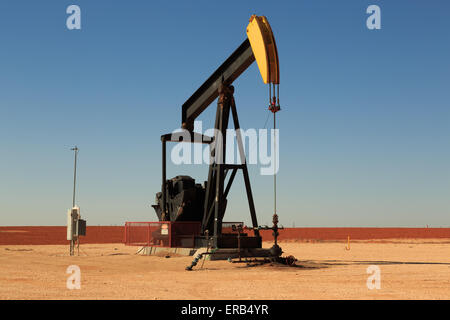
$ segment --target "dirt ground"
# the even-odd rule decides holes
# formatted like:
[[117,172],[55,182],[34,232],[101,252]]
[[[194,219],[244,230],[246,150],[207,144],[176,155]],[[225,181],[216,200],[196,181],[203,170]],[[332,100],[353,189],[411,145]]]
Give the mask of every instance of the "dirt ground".
[[[205,261],[202,269],[200,263],[190,272],[183,270],[192,261],[192,257],[173,256],[169,257],[143,256],[135,254],[138,248],[118,244],[85,244],[81,246],[80,256],[69,257],[67,245],[0,245],[0,299],[203,299],[399,299],[450,299],[450,241],[441,239],[404,240],[382,241],[355,241],[350,243],[350,250],[345,250],[346,242],[280,242],[286,255],[293,255],[298,259],[300,267],[292,267],[272,265],[250,266],[222,261]],[[66,284],[69,274],[65,272],[70,265],[78,265],[81,272],[81,289],[68,290]],[[371,264],[380,267],[380,289],[367,289],[368,276],[367,269]],[[265,243],[265,247],[269,247],[271,243]]]

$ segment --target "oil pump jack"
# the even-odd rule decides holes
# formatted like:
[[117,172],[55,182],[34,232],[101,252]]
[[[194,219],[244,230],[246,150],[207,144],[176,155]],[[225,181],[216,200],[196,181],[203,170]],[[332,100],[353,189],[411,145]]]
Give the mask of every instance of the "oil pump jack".
[[[209,166],[208,180],[202,185],[197,183],[189,176],[177,176],[169,180],[166,179],[166,143],[184,141],[179,136],[172,134],[165,134],[161,136],[162,146],[162,190],[156,194],[156,203],[153,207],[160,221],[180,222],[184,221],[199,222],[201,225],[199,234],[195,235],[194,246],[198,248],[202,247],[221,248],[237,248],[247,250],[262,248],[262,240],[259,230],[264,229],[273,229],[275,240],[274,246],[265,253],[269,256],[280,256],[282,252],[276,243],[276,238],[278,234],[278,220],[275,204],[274,227],[259,226],[256,213],[244,151],[242,137],[238,129],[240,128],[232,83],[256,60],[264,83],[269,84],[269,109],[273,114],[275,127],[275,113],[280,110],[279,101],[279,84],[280,80],[278,55],[275,40],[270,26],[265,16],[252,15],[246,30],[247,38],[194,93],[182,106],[181,129],[190,136],[190,142],[209,144],[213,160]],[[227,204],[227,197],[238,170],[242,171],[245,185],[252,225],[247,229],[253,232],[252,236],[241,232],[230,234],[222,234],[222,224]],[[215,124],[215,137],[208,137],[194,131],[194,122],[197,117],[218,97]],[[240,164],[225,164],[226,134],[231,110],[240,158]],[[231,172],[226,185],[225,184],[226,176]]]

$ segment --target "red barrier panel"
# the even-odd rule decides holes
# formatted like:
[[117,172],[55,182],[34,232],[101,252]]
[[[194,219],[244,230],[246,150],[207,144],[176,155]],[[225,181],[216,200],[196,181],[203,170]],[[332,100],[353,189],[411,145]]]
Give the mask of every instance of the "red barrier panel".
[[239,225],[242,229],[244,227],[244,223],[242,222],[222,222],[222,232],[223,234],[238,233],[238,231]]
[[[0,226],[0,245],[68,245],[66,226]],[[124,226],[87,226],[86,236],[81,236],[80,239],[81,244],[119,243],[123,243]]]
[[148,246],[171,247],[194,247],[194,237],[200,234],[200,222],[180,222],[161,221],[157,222],[126,222],[125,226],[124,241],[125,245]]
[[[296,240],[303,241],[307,240],[346,241],[348,236],[353,240],[397,239],[450,239],[450,228],[339,228],[312,228],[287,228],[280,231],[279,240]],[[66,226],[0,226],[0,245],[68,245],[69,241],[66,240]],[[124,243],[126,239],[125,229],[124,226],[87,226],[87,233],[85,237],[81,237],[81,244],[96,243]],[[273,241],[272,230],[263,230],[260,232],[264,241]],[[230,229],[225,225],[222,227],[227,228],[229,233]],[[147,243],[147,237],[143,242]]]

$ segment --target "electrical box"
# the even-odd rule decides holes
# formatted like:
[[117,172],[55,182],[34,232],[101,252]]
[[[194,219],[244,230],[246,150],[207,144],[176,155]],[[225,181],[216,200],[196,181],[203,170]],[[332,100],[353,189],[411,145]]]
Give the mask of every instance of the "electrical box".
[[78,207],[72,207],[74,208],[68,210],[67,219],[67,240],[76,240],[78,230],[77,229],[78,222],[80,217],[80,208]]
[[73,240],[73,236],[72,219],[72,211],[70,208],[67,213],[67,240]]
[[80,219],[78,219],[77,224],[77,230],[76,235],[79,236],[85,236],[86,234],[86,220]]

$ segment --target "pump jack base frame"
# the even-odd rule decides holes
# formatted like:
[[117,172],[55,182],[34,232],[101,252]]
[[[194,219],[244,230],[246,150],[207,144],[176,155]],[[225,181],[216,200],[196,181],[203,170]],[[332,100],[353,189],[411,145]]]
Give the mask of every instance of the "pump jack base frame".
[[[270,249],[262,248],[246,248],[236,249],[230,248],[228,249],[223,249],[209,250],[209,254],[206,254],[205,259],[213,261],[216,260],[225,260],[236,259],[243,258],[241,259],[252,258],[273,258],[273,256]],[[200,248],[193,254],[196,256],[201,253],[206,253],[207,248]]]
[[243,258],[241,259],[250,258],[272,258],[274,257],[269,249],[265,248],[241,248],[240,250],[235,248],[219,249],[213,249],[205,247],[199,248],[171,248],[167,247],[145,246],[136,251],[138,254],[143,255],[169,256],[173,255],[180,256],[196,256],[200,254],[206,254],[204,259],[213,261],[218,260],[225,260]]
[[241,236],[239,240],[236,234],[222,234],[217,237],[215,245],[212,244],[214,239],[210,238],[209,239],[203,236],[199,236],[194,238],[194,248],[215,247],[219,249],[236,249],[240,248],[249,249],[247,248],[262,249],[262,238],[259,236]]

